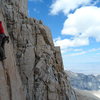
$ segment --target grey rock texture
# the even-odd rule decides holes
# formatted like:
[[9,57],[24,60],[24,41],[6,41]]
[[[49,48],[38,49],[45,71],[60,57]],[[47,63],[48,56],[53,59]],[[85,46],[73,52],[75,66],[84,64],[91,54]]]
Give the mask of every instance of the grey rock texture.
[[3,21],[3,25],[5,29],[5,33],[10,37],[10,43],[5,45],[5,50],[7,58],[4,62],[0,62],[0,100],[77,100],[76,97],[74,90],[72,89],[68,80],[67,81],[67,76],[64,71],[63,66],[60,50],[60,48],[54,46],[52,38],[51,33],[48,27],[43,25],[42,22],[37,20],[33,18],[28,18],[27,15],[27,0],[0,0],[0,20]]

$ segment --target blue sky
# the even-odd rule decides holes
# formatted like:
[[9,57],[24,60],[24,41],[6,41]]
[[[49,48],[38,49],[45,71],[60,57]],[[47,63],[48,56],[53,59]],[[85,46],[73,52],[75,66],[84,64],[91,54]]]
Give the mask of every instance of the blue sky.
[[75,72],[79,72],[89,74],[93,73],[94,74],[99,74],[100,72],[100,0],[29,0],[28,3],[28,13],[29,17],[32,17],[43,21],[44,25],[48,26],[50,29],[52,33],[53,39],[56,46],[60,46],[61,48],[64,66],[65,69],[74,71]]

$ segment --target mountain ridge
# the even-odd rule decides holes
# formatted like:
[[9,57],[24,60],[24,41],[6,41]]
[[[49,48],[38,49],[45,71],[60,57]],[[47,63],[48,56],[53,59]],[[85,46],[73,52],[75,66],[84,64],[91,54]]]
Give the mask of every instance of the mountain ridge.
[[75,73],[70,71],[66,71],[67,74],[69,78],[68,78],[70,81],[72,86],[75,88],[82,90],[91,90],[89,91],[94,90],[100,90],[100,75],[96,75],[90,74],[91,75],[86,75],[82,73]]

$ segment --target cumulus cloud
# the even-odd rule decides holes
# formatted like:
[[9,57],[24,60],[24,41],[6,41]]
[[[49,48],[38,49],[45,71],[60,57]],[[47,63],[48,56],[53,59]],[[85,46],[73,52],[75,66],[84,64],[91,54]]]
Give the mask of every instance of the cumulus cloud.
[[[99,20],[100,16],[100,8],[92,6],[88,6],[90,7],[83,7],[76,10],[74,14],[72,14],[68,15],[68,17],[65,22],[64,25],[62,32],[62,34],[72,35],[76,35],[79,36],[81,32],[82,33],[85,33],[85,37],[86,36],[91,34],[91,36],[94,36],[96,32],[97,35],[99,30],[100,32],[99,28],[100,30],[100,18]],[[95,32],[92,31],[94,30]]]
[[51,8],[50,14],[51,12],[52,15],[56,15],[60,12],[63,12],[64,14],[68,14],[71,10],[75,10],[77,8],[81,5],[82,6],[91,4],[91,1],[93,0],[55,0],[55,2],[53,2],[53,3],[50,8]]
[[75,47],[80,46],[89,45],[90,41],[89,42],[89,38],[96,38],[94,39],[98,42],[100,42],[100,8],[94,6],[91,6],[87,7],[82,7],[76,10],[73,14],[69,14],[68,17],[65,22],[62,30],[62,34],[65,35],[70,35],[74,37],[71,39],[64,39],[58,38],[58,39],[54,41],[57,46],[59,45],[63,49],[70,47]]
[[56,46],[60,46],[62,48],[60,49],[65,49],[69,47],[74,47],[79,46],[88,45],[89,44],[89,40],[86,38],[74,38],[73,40],[67,39],[63,39],[59,38],[55,40],[54,41],[54,42]]
[[70,51],[81,51],[81,49],[71,49],[71,47],[75,47],[84,46],[89,44],[89,40],[87,38],[83,39],[85,38],[75,38],[72,40],[68,39],[64,39],[58,38],[53,40],[55,41],[54,42],[55,46],[60,46],[61,48],[61,52],[64,53]]

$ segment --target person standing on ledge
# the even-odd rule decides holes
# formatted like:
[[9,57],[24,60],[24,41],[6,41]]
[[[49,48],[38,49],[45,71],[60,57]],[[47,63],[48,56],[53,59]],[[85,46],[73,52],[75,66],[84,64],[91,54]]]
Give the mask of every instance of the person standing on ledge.
[[0,21],[0,61],[4,61],[2,60],[6,59],[4,47],[6,40],[8,44],[9,40],[9,37],[5,35],[5,33],[2,23],[2,21]]

